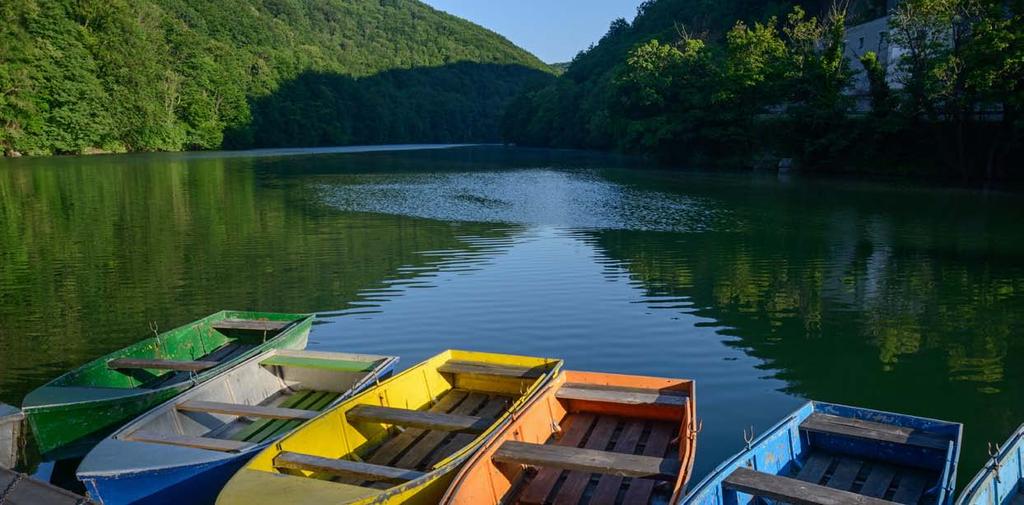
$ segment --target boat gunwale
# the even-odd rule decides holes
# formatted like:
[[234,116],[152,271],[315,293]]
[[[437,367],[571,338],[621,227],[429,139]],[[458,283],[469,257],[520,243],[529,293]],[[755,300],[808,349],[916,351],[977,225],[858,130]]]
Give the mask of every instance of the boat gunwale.
[[[231,372],[246,366],[261,366],[259,362],[275,355],[300,356],[307,351],[287,349],[273,348],[265,351],[236,364],[223,374],[166,401],[145,412],[103,439],[100,444],[111,438],[124,442],[146,444],[153,446],[161,446],[159,444],[142,441],[127,440],[119,438],[131,428],[137,429],[148,419],[156,416],[191,396],[202,392],[203,388],[211,386]],[[123,477],[162,472],[199,465],[206,465],[238,458],[263,450],[291,433],[291,431],[252,445],[237,452],[224,452],[198,448],[188,448],[198,454],[204,454],[212,457],[200,461],[124,471],[102,471],[92,472],[76,470],[76,477],[81,480],[86,478]],[[303,425],[314,420],[346,400],[367,390],[388,370],[393,370],[399,361],[399,357],[393,356],[317,351],[308,351],[310,355],[326,356],[331,355],[339,360],[378,362],[365,376],[320,411],[317,416],[300,424],[294,429],[299,429]]]
[[[168,391],[178,388],[188,389],[197,383],[201,383],[244,361],[266,349],[266,345],[290,334],[308,320],[315,319],[315,313],[277,313],[261,312],[290,318],[290,323],[273,337],[234,358],[196,374],[191,379],[154,388],[133,387],[129,388],[103,387],[104,386],[55,385],[55,383],[82,370],[102,362],[108,362],[119,357],[123,357],[133,350],[143,347],[163,335],[176,331],[189,328],[208,321],[226,319],[228,314],[239,313],[250,313],[254,311],[222,310],[193,321],[173,328],[161,333],[157,336],[150,337],[91,360],[54,378],[46,383],[32,390],[23,400],[22,410],[27,413],[34,412],[45,412],[55,409],[68,408],[78,404],[93,405],[111,401],[122,401]],[[67,388],[92,389],[99,391],[121,391],[125,393],[108,398],[76,401],[53,402],[35,405],[27,405],[23,402],[30,400],[37,391],[48,389],[58,391]]]
[[[994,457],[988,459],[982,468],[975,474],[955,501],[955,505],[970,505],[975,495],[982,490],[982,486],[998,471],[998,467],[993,467],[992,462],[995,461],[1000,464],[1014,451],[1024,446],[1024,424],[1021,424],[1006,440],[998,452]],[[1024,491],[1022,487],[1018,492]]]

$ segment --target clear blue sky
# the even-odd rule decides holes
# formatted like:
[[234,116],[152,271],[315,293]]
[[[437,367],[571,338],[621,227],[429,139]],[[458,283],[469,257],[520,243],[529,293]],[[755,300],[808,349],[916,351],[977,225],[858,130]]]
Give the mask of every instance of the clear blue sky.
[[424,0],[428,5],[466,19],[495,31],[549,63],[568,62],[579,52],[598,40],[605,34],[612,20],[622,17],[632,22],[641,0]]

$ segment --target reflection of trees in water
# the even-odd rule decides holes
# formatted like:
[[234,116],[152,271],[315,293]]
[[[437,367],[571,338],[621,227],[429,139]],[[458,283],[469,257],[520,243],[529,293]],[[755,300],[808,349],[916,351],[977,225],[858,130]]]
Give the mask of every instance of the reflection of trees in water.
[[787,392],[805,397],[958,420],[968,423],[965,463],[979,465],[984,459],[984,441],[1001,439],[1024,418],[1024,407],[1019,403],[1024,387],[1024,272],[1018,264],[1022,236],[1002,233],[1015,224],[994,218],[981,228],[966,228],[960,219],[977,222],[978,215],[936,217],[928,208],[883,214],[871,211],[867,204],[833,206],[779,198],[777,202],[743,202],[734,211],[743,222],[743,232],[714,232],[686,235],[624,231],[594,232],[591,239],[612,258],[623,261],[653,296],[685,296],[693,300],[695,314],[715,320],[722,334],[739,338],[724,341],[764,360],[764,368],[787,383]]
[[142,157],[121,158],[56,159],[0,169],[0,349],[0,390],[3,400],[18,403],[25,392],[58,373],[147,335],[147,321],[157,321],[164,330],[222,308],[258,308],[262,310],[303,311],[340,309],[358,298],[360,290],[380,285],[385,279],[416,276],[445,258],[422,255],[418,251],[465,251],[474,248],[460,237],[502,235],[488,227],[439,223],[399,217],[339,214],[306,199],[299,182],[277,179],[253,170],[253,159]]

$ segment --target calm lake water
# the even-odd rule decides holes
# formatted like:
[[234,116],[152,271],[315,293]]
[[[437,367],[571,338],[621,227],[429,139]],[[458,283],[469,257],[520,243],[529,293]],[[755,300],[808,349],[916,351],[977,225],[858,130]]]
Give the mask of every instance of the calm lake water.
[[961,484],[985,462],[987,441],[1002,441],[1024,418],[1024,200],[1019,195],[743,174],[649,172],[620,159],[570,152],[464,147],[455,149],[382,152],[281,151],[0,160],[0,401],[18,404],[25,393],[62,372],[148,335],[151,320],[165,330],[223,308],[321,312],[310,348],[400,355],[406,367],[448,347],[563,357],[569,368],[693,378],[698,381],[698,414],[702,421],[695,480],[742,446],[745,426],[763,430],[810,398],[965,422]]

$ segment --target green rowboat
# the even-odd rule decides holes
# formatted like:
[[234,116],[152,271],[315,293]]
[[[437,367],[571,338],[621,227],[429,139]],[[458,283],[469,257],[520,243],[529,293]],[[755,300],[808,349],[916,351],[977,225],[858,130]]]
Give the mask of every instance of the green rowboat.
[[199,320],[160,334],[95,360],[55,379],[26,396],[23,408],[40,451],[48,459],[83,457],[94,444],[130,420],[192,387],[208,380],[246,359],[272,348],[305,349],[314,315],[231,311],[222,311]]

